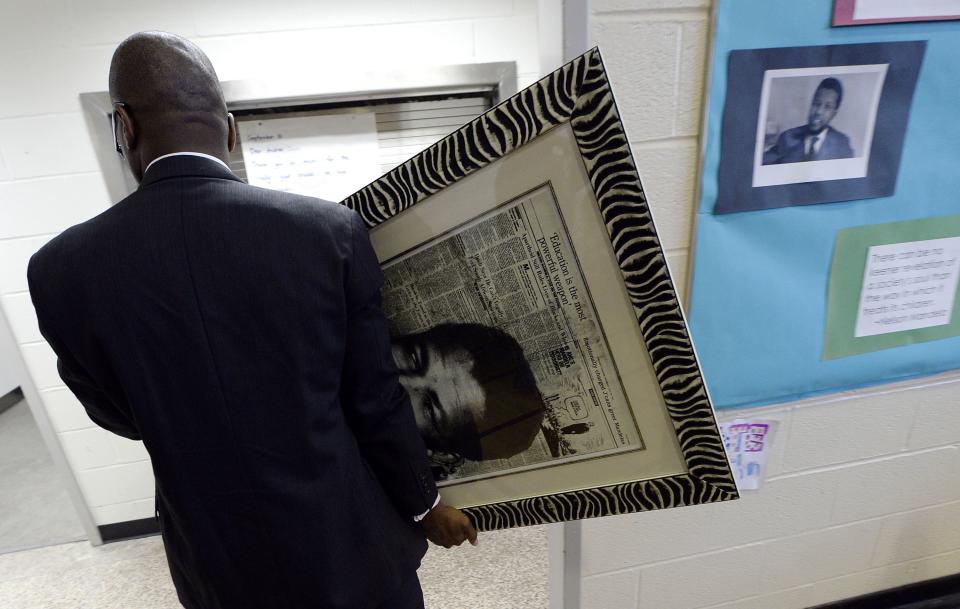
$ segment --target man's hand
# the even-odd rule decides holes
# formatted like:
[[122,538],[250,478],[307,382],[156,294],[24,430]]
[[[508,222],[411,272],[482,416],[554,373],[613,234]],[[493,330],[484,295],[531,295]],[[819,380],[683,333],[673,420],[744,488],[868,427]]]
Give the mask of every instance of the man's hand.
[[457,508],[445,504],[441,501],[422,519],[421,523],[429,540],[435,544],[448,548],[461,545],[464,540],[469,540],[472,545],[477,545],[477,532],[467,516]]

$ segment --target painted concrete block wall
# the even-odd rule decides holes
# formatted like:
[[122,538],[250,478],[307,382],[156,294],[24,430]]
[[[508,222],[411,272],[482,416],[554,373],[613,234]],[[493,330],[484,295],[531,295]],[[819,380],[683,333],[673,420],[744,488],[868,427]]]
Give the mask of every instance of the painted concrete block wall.
[[[753,415],[780,421],[767,482],[760,491],[746,492],[739,502],[584,521],[582,535],[581,606],[585,609],[794,609],[960,572],[960,374],[767,408],[721,412],[721,420]],[[689,258],[709,19],[709,0],[592,0],[590,30],[594,43],[601,47],[674,278],[683,286]]]
[[[18,359],[17,346],[18,341],[0,325],[0,397],[3,397],[20,385],[22,381],[20,377],[20,367]],[[0,324],[4,324],[4,319],[0,315]]]
[[5,339],[7,333],[0,333],[0,353],[0,397],[4,396],[8,393],[16,388],[20,383],[20,378],[16,372],[19,368],[16,364],[16,343],[12,340]]
[[95,427],[57,375],[54,355],[38,332],[24,274],[29,256],[57,233],[106,209],[110,202],[100,173],[77,99],[80,92],[106,90],[109,60],[117,43],[129,34],[142,29],[163,29],[191,37],[209,54],[222,80],[288,77],[317,72],[515,60],[521,87],[540,77],[537,0],[365,0],[361,2],[281,0],[267,4],[253,0],[185,0],[116,2],[59,0],[3,0],[0,24],[0,72],[4,85],[0,105],[0,308],[11,325],[21,354],[97,524],[106,524],[153,516],[153,480],[148,457],[141,444],[124,440]]

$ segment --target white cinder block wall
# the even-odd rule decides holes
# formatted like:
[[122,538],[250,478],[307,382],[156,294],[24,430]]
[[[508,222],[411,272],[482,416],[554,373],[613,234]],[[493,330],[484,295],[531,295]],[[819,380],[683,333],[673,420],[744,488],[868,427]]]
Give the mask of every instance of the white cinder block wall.
[[19,367],[16,361],[16,344],[13,339],[9,337],[9,332],[0,325],[0,398],[16,388],[20,383],[20,379],[18,373]]
[[[760,491],[746,492],[739,502],[585,521],[582,530],[581,605],[583,609],[794,609],[960,572],[960,377],[955,375],[774,407],[720,412],[721,419],[756,415],[781,421],[767,483]],[[594,43],[600,44],[674,276],[683,286],[689,255],[700,114],[708,40],[709,0],[592,0],[590,30]]]
[[276,0],[267,4],[258,0],[136,0],[120,3],[103,0],[0,0],[0,78],[4,88],[0,100],[0,302],[31,377],[98,526],[153,516],[153,478],[143,445],[120,438],[95,427],[57,376],[54,354],[39,334],[24,275],[29,256],[59,231],[101,212],[110,204],[78,103],[79,92],[106,90],[109,61],[116,44],[129,34],[142,29],[163,29],[191,37],[209,54],[222,80],[266,78],[356,67],[360,69],[516,60],[521,87],[540,77],[537,0]]

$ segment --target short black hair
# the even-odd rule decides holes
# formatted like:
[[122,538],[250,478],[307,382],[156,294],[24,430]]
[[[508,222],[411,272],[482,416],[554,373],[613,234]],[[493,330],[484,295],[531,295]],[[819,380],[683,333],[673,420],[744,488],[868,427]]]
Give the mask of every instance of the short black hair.
[[843,87],[841,81],[834,77],[826,77],[818,85],[814,95],[816,98],[817,93],[822,90],[831,90],[837,93],[837,108],[840,107],[843,97]]
[[220,83],[211,61],[196,44],[178,35],[157,31],[146,31],[134,34],[122,41],[113,54],[109,74],[109,90],[113,101],[126,103],[134,114],[170,119],[182,123],[197,124],[223,131],[227,128],[223,119],[227,111]]

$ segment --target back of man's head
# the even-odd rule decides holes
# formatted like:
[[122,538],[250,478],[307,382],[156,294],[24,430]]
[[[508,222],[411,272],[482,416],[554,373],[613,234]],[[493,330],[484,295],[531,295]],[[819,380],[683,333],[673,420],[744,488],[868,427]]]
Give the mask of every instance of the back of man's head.
[[137,138],[148,147],[153,155],[192,148],[200,152],[217,152],[226,147],[229,125],[224,97],[213,64],[198,46],[185,38],[165,32],[148,31],[134,34],[122,42],[114,53],[109,72],[109,88],[112,102],[120,103],[135,123]]

